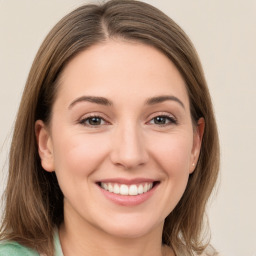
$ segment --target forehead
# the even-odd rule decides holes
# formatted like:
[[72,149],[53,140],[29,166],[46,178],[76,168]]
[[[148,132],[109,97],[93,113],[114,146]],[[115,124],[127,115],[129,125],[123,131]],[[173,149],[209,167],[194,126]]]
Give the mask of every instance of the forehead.
[[165,94],[172,95],[182,98],[184,105],[188,105],[188,98],[184,80],[175,66],[166,56],[154,47],[140,43],[108,40],[110,41],[95,45],[85,50],[79,54],[67,64],[61,76],[59,91],[57,97],[69,102],[73,98],[85,95],[96,95],[114,99],[114,100],[130,100],[138,98],[148,98],[157,95],[161,95]]

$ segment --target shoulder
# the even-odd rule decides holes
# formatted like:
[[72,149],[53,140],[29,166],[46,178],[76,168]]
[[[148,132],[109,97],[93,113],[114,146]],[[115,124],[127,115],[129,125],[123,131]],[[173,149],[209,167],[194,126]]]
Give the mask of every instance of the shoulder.
[[21,245],[19,243],[10,241],[6,241],[4,242],[0,242],[0,255],[3,256],[39,256],[39,254],[35,251],[31,249]]

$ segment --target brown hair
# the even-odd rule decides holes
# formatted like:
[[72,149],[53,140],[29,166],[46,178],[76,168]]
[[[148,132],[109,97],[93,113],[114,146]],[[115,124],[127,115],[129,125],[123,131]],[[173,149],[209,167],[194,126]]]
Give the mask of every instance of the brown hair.
[[185,80],[190,102],[191,114],[194,124],[202,116],[205,120],[205,128],[199,160],[195,170],[190,176],[187,187],[183,196],[178,204],[165,220],[162,242],[172,247],[176,253],[183,247],[190,256],[194,252],[200,253],[205,247],[201,239],[202,228],[206,204],[217,178],[219,167],[219,148],[218,135],[210,96],[198,56],[191,42],[179,26],[171,19],[157,9],[145,3],[131,0],[112,0],[100,5],[85,5],[75,10],[63,18],[50,32],[42,44],[35,58],[25,87],[16,121],[10,152],[9,175],[6,191],[6,206],[1,231],[0,239],[10,239],[49,255],[53,255],[53,237],[54,227],[59,225],[63,220],[63,196],[54,173],[47,172],[42,169],[38,153],[35,132],[35,121],[40,119],[47,123],[51,118],[51,109],[56,96],[58,85],[58,79],[65,65],[80,52],[91,46],[112,38],[118,38],[143,43],[157,48],[173,62]]

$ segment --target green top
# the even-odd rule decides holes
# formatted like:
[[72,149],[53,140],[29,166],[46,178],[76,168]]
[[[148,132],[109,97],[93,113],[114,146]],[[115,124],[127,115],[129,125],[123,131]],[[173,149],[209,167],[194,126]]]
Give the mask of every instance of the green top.
[[[36,251],[24,246],[23,246],[16,242],[10,241],[5,241],[0,243],[0,256],[39,256],[40,254]],[[60,243],[59,238],[58,232],[56,229],[54,236],[54,243],[55,249],[54,256],[63,256],[63,254]]]

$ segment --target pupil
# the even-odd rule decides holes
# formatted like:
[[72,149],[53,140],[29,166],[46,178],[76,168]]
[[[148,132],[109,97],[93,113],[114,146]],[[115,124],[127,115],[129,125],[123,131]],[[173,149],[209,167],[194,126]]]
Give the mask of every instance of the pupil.
[[101,119],[98,117],[93,117],[89,119],[89,123],[92,125],[99,125],[101,123]]
[[165,124],[165,117],[156,117],[155,119],[155,123],[158,124]]

